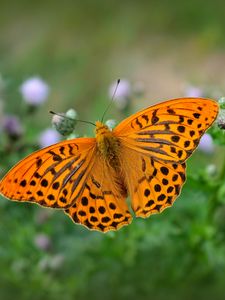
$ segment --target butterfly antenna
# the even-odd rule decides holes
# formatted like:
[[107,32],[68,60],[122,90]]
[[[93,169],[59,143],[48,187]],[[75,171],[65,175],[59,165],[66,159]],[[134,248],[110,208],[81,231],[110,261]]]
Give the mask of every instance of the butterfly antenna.
[[108,111],[112,104],[114,100],[114,98],[116,94],[120,81],[120,79],[118,79],[117,82],[116,86],[114,91],[110,102],[103,114],[102,116],[101,123],[103,123],[103,121],[107,111]]
[[50,114],[51,112],[51,114],[59,116],[70,120],[84,123],[90,124],[96,127],[95,123],[88,121],[86,121],[78,119],[74,119],[69,117],[63,114],[57,113],[56,113],[53,111],[49,111]]

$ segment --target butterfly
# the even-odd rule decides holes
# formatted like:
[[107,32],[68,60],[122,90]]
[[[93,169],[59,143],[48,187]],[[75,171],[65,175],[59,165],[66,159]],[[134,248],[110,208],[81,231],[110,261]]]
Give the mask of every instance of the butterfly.
[[195,149],[205,131],[212,125],[218,114],[218,105],[214,100],[199,98],[181,98],[171,100],[154,105],[132,115],[124,120],[112,130],[97,120],[95,130],[95,138],[78,138],[61,142],[33,153],[21,161],[7,173],[0,183],[0,193],[11,200],[33,202],[39,205],[63,210],[74,222],[84,225],[90,229],[105,232],[118,229],[131,222],[132,218],[126,199],[130,195],[132,210],[137,217],[145,218],[153,214],[162,212],[166,208],[171,206],[179,194],[185,181],[185,162]]

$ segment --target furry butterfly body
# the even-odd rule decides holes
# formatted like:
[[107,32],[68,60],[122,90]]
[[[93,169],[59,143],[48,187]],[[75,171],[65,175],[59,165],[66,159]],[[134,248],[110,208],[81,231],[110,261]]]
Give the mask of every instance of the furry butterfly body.
[[160,212],[172,205],[179,194],[185,179],[185,162],[197,146],[201,137],[214,121],[218,113],[218,104],[212,100],[200,98],[184,98],[166,101],[143,110],[129,117],[123,121],[112,131],[105,125],[96,121],[95,138],[79,138],[59,143],[40,150],[32,154],[20,162],[6,174],[0,183],[0,193],[11,200],[34,202],[43,206],[61,209],[76,223],[84,225],[90,229],[98,230],[104,232],[117,229],[130,223],[132,219],[126,200],[128,194],[131,199],[131,206],[136,216],[145,218],[152,214]]

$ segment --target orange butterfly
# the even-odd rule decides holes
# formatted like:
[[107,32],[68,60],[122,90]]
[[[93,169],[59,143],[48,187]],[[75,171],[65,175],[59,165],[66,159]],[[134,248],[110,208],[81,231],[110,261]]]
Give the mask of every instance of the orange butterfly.
[[145,218],[152,214],[161,212],[166,208],[172,205],[179,194],[185,179],[185,162],[197,146],[201,137],[216,119],[218,112],[218,104],[212,100],[200,98],[181,98],[167,101],[147,108],[125,119],[112,131],[101,122],[96,122],[95,138],[78,138],[61,142],[38,151],[30,155],[17,164],[0,182],[0,191],[4,196],[13,200],[33,202],[49,207],[63,209],[71,218],[75,222],[92,229],[104,232],[117,229],[130,223],[132,218],[125,200],[129,193],[131,200],[131,206],[136,216]]

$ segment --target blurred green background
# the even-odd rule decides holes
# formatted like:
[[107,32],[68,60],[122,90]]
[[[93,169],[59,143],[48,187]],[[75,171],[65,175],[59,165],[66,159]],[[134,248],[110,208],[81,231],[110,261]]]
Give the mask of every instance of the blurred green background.
[[[161,100],[185,96],[189,86],[201,87],[203,95],[217,98],[224,94],[225,64],[225,1],[215,1],[125,1],[90,0],[78,1],[21,1],[0,1],[0,72],[4,86],[1,96],[4,107],[4,114],[19,114],[25,128],[23,140],[26,146],[20,146],[20,151],[0,151],[1,176],[15,163],[33,150],[27,143],[35,144],[38,134],[52,123],[48,110],[64,111],[74,107],[82,120],[94,121],[100,118],[109,101],[108,87],[118,78],[124,78],[133,84],[140,83],[144,88],[144,95],[130,99],[129,114]],[[209,155],[196,151],[188,163],[188,179],[181,195],[173,207],[146,220],[134,219],[132,224],[116,232],[104,234],[93,232],[74,224],[62,213],[31,205],[14,203],[0,198],[0,299],[7,299],[103,299],[190,299],[205,298],[224,299],[225,295],[225,202],[224,172],[219,170],[223,164],[223,147],[218,147]],[[50,92],[47,102],[30,115],[24,110],[19,88],[23,81],[35,75],[39,76],[49,84]],[[129,111],[121,111],[113,105],[107,114],[107,118],[114,118],[119,122]],[[77,133],[91,135],[93,128],[87,125],[78,125]],[[2,145],[5,146],[6,138],[1,135]],[[215,172],[211,173],[209,166],[214,166]]]

